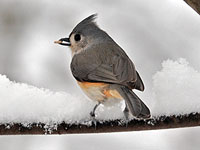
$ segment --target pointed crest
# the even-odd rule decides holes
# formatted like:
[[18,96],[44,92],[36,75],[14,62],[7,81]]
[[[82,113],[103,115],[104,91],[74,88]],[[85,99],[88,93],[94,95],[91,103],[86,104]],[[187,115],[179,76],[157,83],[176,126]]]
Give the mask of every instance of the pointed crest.
[[91,25],[89,24],[97,26],[95,22],[96,17],[97,19],[97,14],[93,14],[83,20],[79,23],[77,24],[75,28],[74,28],[72,32],[76,32],[80,30],[86,26],[87,25]]
[[80,22],[78,25],[80,24],[84,24],[95,23],[94,21],[97,17],[97,14],[93,14],[91,15]]

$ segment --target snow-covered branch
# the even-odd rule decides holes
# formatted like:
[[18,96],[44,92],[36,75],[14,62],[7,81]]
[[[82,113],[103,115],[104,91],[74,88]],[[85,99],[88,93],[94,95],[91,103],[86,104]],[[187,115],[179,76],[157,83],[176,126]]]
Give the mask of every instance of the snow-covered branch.
[[55,125],[51,125],[51,126],[44,124],[38,123],[40,124],[14,124],[10,125],[4,124],[5,125],[0,125],[0,135],[4,135],[33,134],[73,134],[94,133],[98,133],[117,132],[138,131],[145,130],[166,129],[185,127],[189,127],[200,126],[200,114],[198,113],[192,113],[188,115],[170,116],[163,116],[144,121],[144,120],[131,120],[127,126],[119,120],[108,121],[102,122],[98,122],[96,128],[94,125],[90,126],[81,124],[70,124],[62,123]]
[[115,103],[109,106],[99,106],[96,112],[96,118],[98,122],[96,129],[91,124],[91,119],[89,114],[96,103],[83,97],[63,92],[53,92],[46,89],[41,89],[25,84],[13,82],[11,81],[5,76],[0,75],[0,134],[34,134],[55,133],[59,134],[72,133],[93,133],[108,132],[131,131],[142,130],[163,129],[196,126],[200,125],[200,92],[199,88],[200,82],[200,73],[191,67],[190,67],[188,62],[184,59],[180,59],[176,61],[169,60],[162,62],[162,69],[153,76],[153,82],[152,95],[142,99],[149,107],[153,118],[149,120],[134,120],[132,117],[127,127],[123,122],[123,115],[122,110],[124,107],[124,102]]

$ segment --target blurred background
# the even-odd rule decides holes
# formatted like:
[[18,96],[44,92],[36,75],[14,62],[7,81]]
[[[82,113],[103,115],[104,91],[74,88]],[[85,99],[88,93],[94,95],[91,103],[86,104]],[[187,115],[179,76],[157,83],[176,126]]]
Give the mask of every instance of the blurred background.
[[[71,53],[69,48],[60,46],[53,43],[53,41],[69,35],[75,25],[88,16],[94,13],[98,13],[97,24],[111,36],[128,54],[135,64],[145,84],[146,88],[145,93],[138,93],[143,100],[149,105],[152,101],[152,76],[161,69],[162,60],[171,59],[175,60],[181,57],[185,58],[196,70],[200,70],[200,41],[200,16],[181,0],[153,0],[149,1],[143,0],[120,0],[112,1],[100,0],[96,1],[90,0],[79,1],[75,0],[71,1],[67,0],[63,1],[59,0],[55,1],[47,0],[0,0],[0,74],[5,74],[11,81],[22,82],[42,88],[46,88],[55,91],[63,91],[75,94],[81,94],[80,90],[71,74],[70,69]],[[199,149],[200,145],[200,128],[191,128],[186,129],[165,130],[157,131],[148,131],[124,133],[106,134],[76,135],[52,136],[0,136],[0,150],[18,149],[22,150],[65,149],[109,149],[113,148],[118,149],[153,149],[151,150],[160,149],[164,150],[173,149]]]

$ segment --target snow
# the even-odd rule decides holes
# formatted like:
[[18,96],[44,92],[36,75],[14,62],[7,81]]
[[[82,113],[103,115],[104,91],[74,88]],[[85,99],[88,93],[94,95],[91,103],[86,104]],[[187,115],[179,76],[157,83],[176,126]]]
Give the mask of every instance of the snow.
[[[2,124],[23,123],[21,124],[40,123],[44,123],[48,125],[52,125],[63,122],[70,123],[84,123],[92,121],[89,114],[93,108],[96,103],[83,96],[73,95],[69,93],[63,92],[53,92],[47,89],[39,88],[22,83],[18,83],[11,81],[4,75],[0,75],[0,123]],[[200,99],[199,101],[200,93],[199,87],[200,83],[200,73],[190,66],[188,62],[182,58],[175,61],[167,60],[162,63],[162,69],[156,73],[153,77],[153,90],[151,110],[153,116],[167,115],[171,115],[188,114],[192,112],[199,112],[200,108]],[[124,106],[124,102],[114,103],[112,106],[105,106],[101,105],[96,111],[97,119],[102,121],[109,120],[119,119],[123,118],[122,110]]]
[[152,112],[154,116],[165,115],[171,115],[188,114],[194,112],[199,112],[200,110],[200,91],[199,87],[200,83],[200,73],[190,66],[188,62],[185,59],[181,58],[176,61],[168,60],[167,60],[162,63],[162,70],[156,73],[153,77],[153,98],[154,104],[152,110]]
[[[82,123],[86,121],[90,121],[91,119],[89,114],[92,109],[96,103],[87,99],[87,98],[75,95],[70,94],[65,92],[53,92],[49,90],[45,89],[39,89],[39,88],[22,83],[18,83],[10,81],[5,75],[0,75],[0,124],[11,123],[20,123],[24,124],[35,123],[43,123],[51,125],[63,122],[64,121],[67,123]],[[118,103],[110,107],[106,107],[102,106],[98,108],[96,113],[97,119],[102,120],[115,119],[123,117],[121,108],[122,104]],[[108,113],[108,111],[114,111],[114,114]]]

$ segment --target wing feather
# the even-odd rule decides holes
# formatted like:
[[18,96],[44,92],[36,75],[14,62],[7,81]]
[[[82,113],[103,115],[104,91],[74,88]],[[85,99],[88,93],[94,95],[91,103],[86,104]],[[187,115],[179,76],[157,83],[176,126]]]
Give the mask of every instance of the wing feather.
[[75,55],[74,56],[71,63],[71,67],[72,73],[77,80],[81,81],[100,82],[104,82],[120,84],[125,85],[127,86],[129,82],[136,82],[137,78],[137,74],[134,65],[127,55],[125,53],[118,45],[114,46],[110,44],[102,44],[100,45],[96,45],[85,50]]

